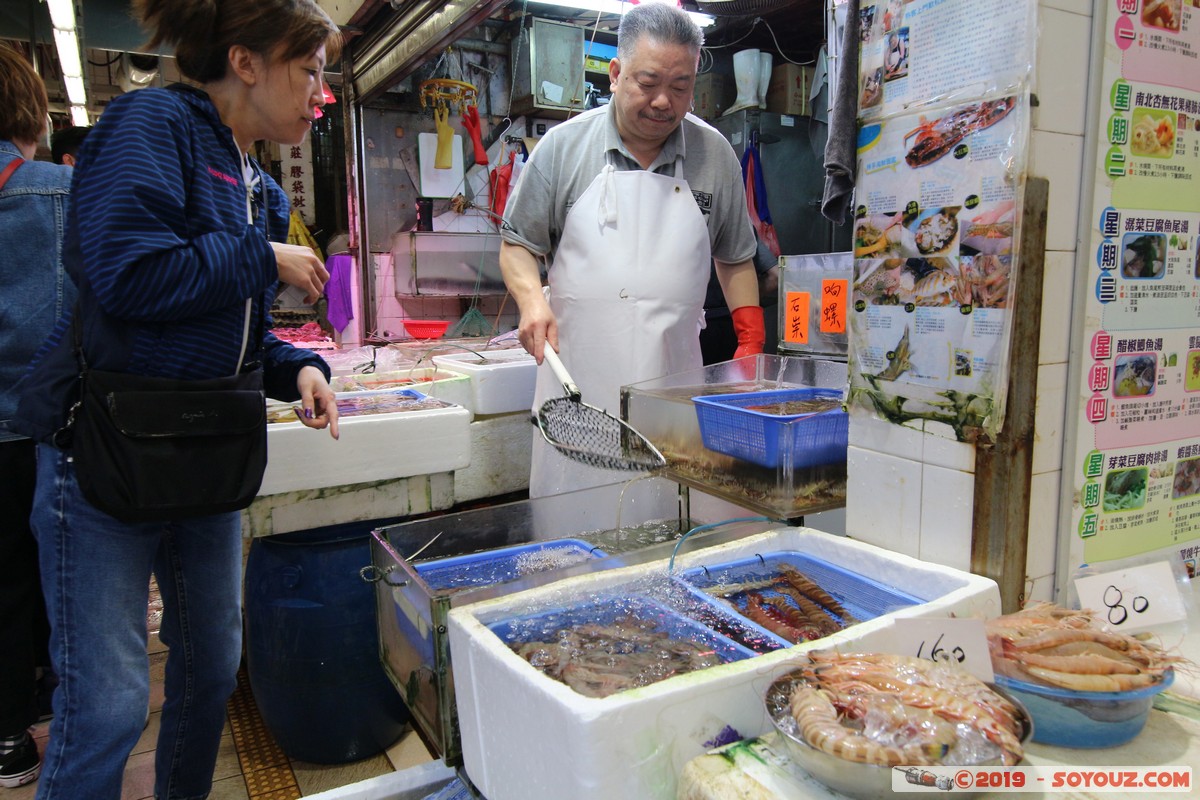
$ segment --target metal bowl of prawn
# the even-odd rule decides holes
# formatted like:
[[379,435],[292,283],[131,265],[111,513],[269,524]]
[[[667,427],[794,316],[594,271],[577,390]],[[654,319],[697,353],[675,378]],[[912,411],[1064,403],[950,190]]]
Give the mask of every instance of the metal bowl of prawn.
[[[808,743],[792,710],[792,695],[799,689],[815,689],[817,685],[806,678],[802,669],[779,676],[767,689],[764,699],[767,712],[786,749],[786,754],[792,762],[828,787],[849,797],[872,800],[892,794],[892,770],[921,771],[924,766],[989,766],[1012,762],[992,753],[990,757],[978,757],[967,749],[959,753],[953,748],[936,759],[931,752],[913,752],[907,747],[895,748],[866,744],[861,736],[854,742],[824,740],[821,748]],[[1022,703],[1003,689],[987,683],[988,688],[1009,702],[1016,710],[1016,720],[1020,728],[1019,741],[1023,747],[1033,733],[1032,717]],[[979,793],[968,791],[956,791],[955,796],[972,797]],[[907,753],[915,758],[904,758]]]

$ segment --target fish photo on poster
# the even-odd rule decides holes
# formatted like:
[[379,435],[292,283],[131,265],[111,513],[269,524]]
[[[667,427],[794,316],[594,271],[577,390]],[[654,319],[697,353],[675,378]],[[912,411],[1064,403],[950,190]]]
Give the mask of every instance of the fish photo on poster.
[[905,146],[912,139],[912,144],[905,157],[906,164],[914,168],[923,167],[938,161],[968,136],[988,128],[1005,118],[1017,106],[1017,96],[1010,97],[970,104],[957,108],[938,118],[930,120],[923,116],[919,117],[918,126],[904,136]]
[[1124,278],[1135,279],[1161,279],[1165,273],[1167,242],[1166,235],[1159,233],[1146,234],[1140,233],[1128,233],[1123,237],[1122,245],[1121,273]]

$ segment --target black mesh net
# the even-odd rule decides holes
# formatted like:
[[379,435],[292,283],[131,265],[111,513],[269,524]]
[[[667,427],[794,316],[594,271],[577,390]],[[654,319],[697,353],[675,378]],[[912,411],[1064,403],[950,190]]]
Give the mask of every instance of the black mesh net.
[[562,397],[547,401],[540,408],[534,419],[546,441],[566,456],[590,466],[606,469],[630,471],[647,471],[665,467],[665,459],[655,446],[623,421],[599,409],[568,397]]

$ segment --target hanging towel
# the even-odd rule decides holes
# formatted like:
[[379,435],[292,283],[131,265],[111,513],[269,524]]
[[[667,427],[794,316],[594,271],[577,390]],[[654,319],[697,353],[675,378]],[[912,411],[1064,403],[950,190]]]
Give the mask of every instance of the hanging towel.
[[347,254],[330,255],[325,264],[330,276],[325,288],[327,303],[326,317],[337,332],[341,332],[353,317],[351,290],[351,277],[352,257]]
[[752,223],[760,239],[777,258],[782,253],[769,208],[765,183],[762,172],[756,135],[752,137],[747,144],[742,157],[742,168],[746,191],[748,212]]
[[821,209],[823,216],[835,223],[842,223],[851,202],[855,181],[857,139],[858,82],[859,62],[859,0],[848,0],[840,51],[838,55],[836,83],[832,107],[829,114],[829,127],[824,159],[826,177]]

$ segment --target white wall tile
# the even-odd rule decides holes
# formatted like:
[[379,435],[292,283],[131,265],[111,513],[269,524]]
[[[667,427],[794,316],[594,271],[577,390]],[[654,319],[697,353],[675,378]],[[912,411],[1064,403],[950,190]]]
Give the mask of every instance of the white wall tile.
[[865,409],[855,406],[850,412],[848,441],[850,445],[908,459],[921,459],[923,435],[921,431],[922,421],[917,420],[907,425],[897,425],[870,415]]
[[1069,357],[1071,333],[1072,298],[1074,289],[1076,253],[1065,251],[1047,251],[1045,255],[1040,338],[1039,343],[1039,364],[1067,363]]
[[1030,489],[1030,503],[1027,545],[1026,574],[1039,576],[1054,573],[1056,564],[1059,504],[1059,495],[1061,483],[1061,470],[1033,474]]
[[1033,474],[1062,469],[1063,431],[1067,392],[1067,363],[1039,366],[1034,427]]
[[1040,104],[1033,111],[1033,126],[1040,130],[1079,135],[1084,133],[1085,121],[1087,74],[1091,32],[1091,18],[1052,8],[1041,8],[1039,15],[1039,36],[1037,45],[1033,86]]
[[919,557],[921,514],[921,484],[922,464],[918,461],[903,459],[850,445],[848,449],[848,489],[846,509],[846,533],[853,538],[914,557]]
[[1035,602],[1054,602],[1054,592],[1055,574],[1050,574],[1032,579],[1027,578],[1026,583],[1027,589],[1025,603],[1027,604]]
[[1078,221],[1083,154],[1083,136],[1034,130],[1030,139],[1028,173],[1032,176],[1046,177],[1050,182],[1046,250],[1072,251],[1077,248]]
[[[922,438],[922,460],[927,464],[968,473],[974,473],[976,457],[975,444],[965,443],[937,433],[926,432]],[[953,435],[952,429],[948,426],[942,426]]]
[[1040,0],[1039,6],[1043,9],[1058,9],[1086,16],[1090,18],[1092,15],[1093,0]]
[[921,527],[918,557],[922,560],[970,572],[974,483],[974,476],[966,472],[934,466],[926,463],[922,471]]

